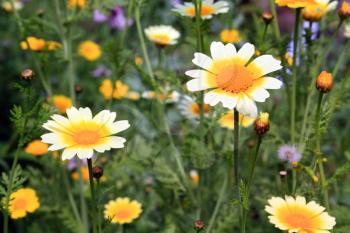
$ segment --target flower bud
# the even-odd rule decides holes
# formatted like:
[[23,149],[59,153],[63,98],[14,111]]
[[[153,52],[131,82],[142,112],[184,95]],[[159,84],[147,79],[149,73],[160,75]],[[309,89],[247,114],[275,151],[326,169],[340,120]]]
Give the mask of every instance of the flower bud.
[[35,74],[33,71],[34,70],[28,69],[26,69],[22,71],[21,74],[21,79],[25,80],[29,80],[33,79],[33,78]]
[[193,184],[198,185],[200,178],[198,173],[197,170],[191,170],[190,173],[190,177]]
[[103,168],[98,166],[94,166],[92,169],[93,177],[96,179],[100,179],[103,175]]
[[75,88],[75,93],[78,95],[82,93],[83,89],[80,85],[76,85]]
[[341,7],[339,9],[338,14],[341,19],[345,19],[349,17],[350,15],[350,7],[349,3],[348,3],[345,1],[343,1]]
[[316,87],[320,92],[325,93],[329,92],[332,89],[333,85],[333,79],[332,74],[325,71],[322,71],[318,77],[317,76],[316,83]]
[[287,174],[287,171],[283,170],[279,172],[280,178],[286,178]]
[[198,232],[202,231],[204,229],[205,225],[205,223],[201,220],[196,220],[194,223],[194,229]]
[[274,16],[269,12],[265,12],[262,14],[262,18],[265,23],[266,25],[267,23],[267,25],[271,23],[274,18]]
[[293,169],[297,169],[299,167],[299,163],[297,161],[293,161],[291,164]]
[[261,112],[259,116],[255,122],[254,125],[256,133],[261,136],[268,132],[270,126],[269,125],[269,114],[265,112]]

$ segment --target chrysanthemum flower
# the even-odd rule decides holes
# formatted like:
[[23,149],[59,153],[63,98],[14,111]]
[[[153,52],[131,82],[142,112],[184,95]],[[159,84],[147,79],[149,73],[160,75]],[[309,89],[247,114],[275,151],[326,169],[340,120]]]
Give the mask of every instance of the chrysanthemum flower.
[[287,145],[283,145],[279,148],[278,152],[278,156],[282,161],[286,161],[291,163],[295,162],[299,162],[302,156],[297,147],[295,146]]
[[72,107],[72,101],[69,97],[62,95],[55,95],[52,97],[52,101],[55,106],[60,112],[61,113],[65,113],[68,108]]
[[52,132],[45,134],[41,137],[43,142],[50,144],[49,150],[52,151],[63,149],[62,158],[64,160],[73,158],[76,154],[80,159],[87,158],[92,158],[94,150],[101,153],[112,148],[123,148],[126,141],[125,138],[116,136],[111,136],[130,127],[128,120],[117,121],[115,123],[116,113],[108,110],[104,110],[100,112],[93,118],[90,108],[78,108],[73,107],[66,110],[68,118],[56,114],[51,117],[52,119],[45,123],[43,127]]
[[303,18],[309,21],[315,22],[321,20],[321,19],[326,13],[335,9],[336,9],[337,5],[338,5],[338,1],[324,0],[315,0],[316,3],[305,7],[302,11]]
[[338,15],[341,17],[339,18],[345,19],[349,17],[350,17],[350,5],[347,1],[343,1],[340,8],[339,7]]
[[79,7],[80,8],[84,8],[86,4],[86,0],[68,0],[68,4],[69,8]]
[[[234,129],[234,111],[230,111],[229,113],[223,114],[219,120],[219,123],[223,128]],[[245,128],[250,126],[251,125],[252,125],[255,120],[255,118],[253,118],[239,114],[239,125],[245,127]]]
[[102,54],[102,52],[100,46],[96,43],[92,41],[85,41],[79,44],[79,54],[83,57],[89,61],[94,61],[100,58]]
[[221,41],[225,43],[237,43],[241,40],[239,31],[235,29],[223,29],[225,30],[221,31],[220,36]]
[[129,87],[128,85],[123,83],[122,81],[118,80],[115,82],[115,86],[113,89],[112,81],[109,79],[104,79],[102,83],[99,88],[100,91],[104,97],[104,98],[108,100],[112,98],[112,97],[116,99],[121,99],[125,97],[127,97],[129,91]]
[[295,198],[286,195],[285,199],[278,197],[273,197],[267,201],[270,204],[265,207],[265,211],[271,214],[269,217],[270,222],[275,225],[275,227],[281,230],[287,231],[290,233],[330,233],[336,223],[335,218],[330,216],[326,211],[325,213],[325,208],[313,201],[306,203],[305,197],[298,196]]
[[140,203],[134,200],[132,201],[131,202],[129,198],[125,197],[126,198],[118,198],[114,200],[109,201],[105,206],[104,214],[106,219],[110,219],[112,223],[116,223],[120,224],[131,223],[131,222],[139,217],[142,211],[142,208]]
[[232,109],[236,108],[241,113],[246,116],[253,118],[257,117],[257,107],[254,101],[263,102],[270,96],[266,89],[278,89],[282,86],[282,82],[277,79],[270,77],[265,77],[265,75],[278,70],[282,68],[281,62],[270,55],[262,55],[249,62],[255,53],[254,45],[246,42],[238,52],[233,44],[224,44],[220,42],[212,42],[210,50],[212,58],[202,53],[195,53],[192,62],[203,69],[198,69],[187,71],[185,75],[195,78],[186,83],[189,91],[200,91],[210,89],[209,93],[205,93],[204,102],[212,106],[214,106],[220,102],[227,108]]
[[[180,98],[178,105],[180,112],[183,116],[189,119],[198,119],[200,116],[200,106],[195,101],[192,97],[185,95]],[[204,109],[203,107],[204,113],[203,111],[204,115],[207,115],[209,111],[210,106],[208,104],[204,104]]]
[[145,29],[145,31],[146,37],[157,45],[163,47],[168,45],[172,45],[176,44],[180,36],[180,34],[177,30],[170,26],[166,25],[159,25],[157,26],[151,26]]
[[26,41],[22,41],[20,45],[23,50],[27,50],[29,44],[29,49],[33,51],[41,51],[45,49],[46,43],[44,39],[33,37],[35,36],[31,36],[26,38]]
[[35,156],[40,156],[46,154],[48,151],[48,145],[45,143],[41,142],[41,140],[33,140],[32,142],[28,143],[28,144],[25,149],[25,152],[29,154],[31,154]]
[[17,219],[25,217],[28,213],[32,213],[39,208],[40,205],[39,200],[34,189],[30,188],[21,188],[15,192],[10,195],[9,209],[10,215],[12,219]]
[[276,4],[280,6],[286,6],[290,8],[297,8],[306,7],[316,3],[316,0],[275,0]]
[[[214,1],[212,0],[205,0],[203,1],[202,2],[201,13],[201,17],[204,19],[208,19],[212,18],[212,16],[217,14],[226,13],[229,11],[229,3],[225,1],[218,1],[214,3]],[[171,10],[175,12],[176,12],[183,16],[191,17],[195,17],[196,16],[196,12],[195,5],[191,2],[185,2],[184,5],[179,4],[174,6],[176,7],[175,8]]]

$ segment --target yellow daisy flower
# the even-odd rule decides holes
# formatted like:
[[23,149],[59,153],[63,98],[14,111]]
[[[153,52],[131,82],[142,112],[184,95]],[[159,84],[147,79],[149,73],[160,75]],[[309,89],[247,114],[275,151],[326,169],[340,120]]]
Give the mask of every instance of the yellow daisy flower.
[[27,50],[29,45],[30,50],[35,51],[41,51],[45,49],[46,43],[44,39],[37,38],[32,36],[26,38],[26,41],[22,41],[20,45],[23,50]]
[[100,93],[104,96],[104,98],[108,100],[112,98],[113,90],[113,88],[112,81],[108,79],[104,79],[101,84],[99,88]]
[[70,98],[63,95],[55,95],[52,97],[52,101],[55,106],[61,113],[65,113],[68,108],[72,107],[72,100]]
[[[212,18],[212,16],[217,14],[226,13],[229,11],[229,3],[225,1],[217,1],[214,4],[214,0],[203,0],[202,2],[201,13],[201,17],[204,19],[208,19]],[[175,12],[176,12],[183,16],[191,17],[195,17],[196,16],[196,12],[195,5],[191,2],[185,2],[183,5],[179,4],[175,6],[175,8],[171,10]]]
[[274,78],[264,76],[270,73],[281,69],[280,61],[274,58],[270,55],[262,55],[249,62],[255,53],[255,46],[249,43],[245,43],[241,49],[237,52],[233,44],[224,44],[220,42],[212,42],[210,48],[212,58],[202,53],[195,53],[192,62],[203,69],[188,70],[186,74],[194,79],[187,82],[187,89],[192,92],[210,89],[209,93],[205,93],[204,102],[209,105],[214,106],[220,102],[227,108],[232,109],[236,108],[241,113],[252,118],[257,118],[257,107],[254,101],[263,102],[270,96],[266,89],[278,89],[282,86],[282,82]]
[[46,154],[48,151],[48,145],[45,143],[41,142],[41,140],[33,140],[32,142],[28,143],[28,144],[25,149],[25,152],[29,154],[31,154],[35,156],[40,156]]
[[123,83],[122,81],[118,80],[117,79],[115,86],[113,94],[113,97],[117,99],[121,99],[127,96],[128,90],[129,92],[129,87],[128,85]]
[[47,43],[47,48],[49,51],[53,51],[58,49],[62,47],[61,43],[60,43],[56,41],[49,41],[45,42]]
[[140,203],[134,200],[132,201],[131,202],[129,198],[125,197],[126,198],[118,198],[114,200],[109,201],[105,206],[104,214],[106,219],[110,219],[112,223],[116,223],[120,224],[131,223],[131,222],[139,217],[142,211],[142,207]]
[[17,219],[25,217],[28,213],[32,213],[39,208],[40,205],[39,200],[34,189],[28,188],[21,188],[15,192],[10,195],[9,209],[10,215],[12,219]]
[[220,38],[222,42],[227,43],[237,43],[241,40],[239,31],[235,29],[224,29],[220,34]]
[[156,26],[151,26],[145,29],[145,33],[147,38],[154,43],[159,46],[163,46],[172,45],[176,44],[180,36],[180,33],[172,27],[167,25],[160,25]]
[[[234,129],[234,111],[230,111],[229,113],[223,114],[219,120],[219,123],[223,128]],[[248,127],[254,123],[255,119],[256,118],[252,118],[239,114],[239,125],[245,127],[245,128]]]
[[100,47],[97,43],[88,40],[81,43],[80,42],[79,49],[79,54],[87,60],[90,61],[94,61],[100,58],[102,54],[102,52]]
[[[185,95],[180,98],[180,99],[178,107],[180,111],[181,115],[189,119],[199,118],[200,116],[200,110],[199,106],[192,97]],[[204,113],[205,115],[209,115],[208,114],[210,107],[208,104],[204,104],[204,109],[203,107]]]
[[115,86],[113,89],[112,81],[108,79],[104,79],[102,83],[99,88],[100,91],[104,97],[104,98],[108,100],[112,98],[112,96],[116,99],[121,99],[125,97],[128,97],[129,90],[129,86],[128,85],[123,83],[122,81],[118,80],[115,82]]
[[337,5],[338,5],[338,1],[334,1],[330,2],[332,0],[315,0],[316,3],[312,5],[306,6],[308,7],[303,8],[302,13],[304,19],[310,21],[315,22],[321,20],[321,19],[326,13],[335,9],[336,9]]
[[290,233],[330,233],[333,228],[336,223],[335,218],[330,216],[326,211],[325,213],[325,208],[319,205],[313,201],[306,203],[305,197],[298,196],[295,198],[286,195],[285,199],[278,197],[273,197],[267,201],[270,204],[265,207],[265,211],[271,214],[269,217],[270,222],[275,225],[275,227],[281,230],[287,231]]
[[276,4],[280,6],[286,6],[290,8],[299,8],[309,6],[313,4],[315,4],[315,0],[275,0]]
[[69,8],[79,7],[80,8],[84,8],[86,4],[86,0],[68,0],[68,4]]
[[94,151],[102,153],[113,148],[123,148],[126,141],[125,137],[111,136],[129,128],[129,123],[127,120],[115,121],[116,113],[108,110],[104,110],[100,112],[93,118],[90,108],[78,108],[72,107],[66,110],[68,118],[56,114],[51,117],[52,119],[45,123],[43,127],[51,132],[41,136],[43,143],[53,144],[47,150],[53,151],[63,149],[62,158],[63,160],[72,158],[76,155],[81,159],[92,157]]

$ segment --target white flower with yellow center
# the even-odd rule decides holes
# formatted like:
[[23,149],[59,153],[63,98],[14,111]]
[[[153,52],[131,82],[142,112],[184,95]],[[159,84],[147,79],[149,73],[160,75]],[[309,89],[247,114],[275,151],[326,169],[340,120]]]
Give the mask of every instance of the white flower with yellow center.
[[156,44],[156,45],[161,46],[173,45],[177,43],[180,36],[180,34],[177,30],[170,26],[166,25],[159,25],[157,26],[151,26],[145,29],[145,33],[148,39]]
[[220,102],[227,108],[232,109],[236,109],[243,115],[253,118],[257,118],[257,107],[254,101],[263,102],[270,96],[266,89],[278,89],[282,87],[282,82],[276,78],[268,77],[264,75],[282,69],[281,62],[270,55],[262,55],[249,62],[255,53],[255,46],[246,42],[238,52],[233,44],[224,44],[220,42],[212,42],[210,47],[211,53],[211,57],[201,53],[195,53],[192,62],[203,69],[188,70],[186,74],[194,79],[187,82],[187,87],[189,91],[196,92],[194,91],[211,90],[204,95],[204,103],[214,106]]
[[66,110],[68,118],[56,114],[51,117],[52,119],[45,123],[43,127],[52,132],[43,135],[41,138],[44,143],[52,144],[48,150],[53,151],[63,149],[62,160],[71,159],[76,155],[81,159],[92,157],[94,151],[102,153],[113,148],[123,148],[126,141],[125,137],[111,136],[130,127],[128,120],[116,121],[116,113],[108,110],[104,110],[100,112],[93,118],[90,108],[78,108],[72,107]]
[[[180,98],[180,100],[178,106],[179,109],[181,114],[182,115],[188,119],[198,119],[200,116],[200,108],[199,106],[192,97],[185,95]],[[208,104],[204,104],[204,109],[203,107],[204,112],[204,116],[207,116],[209,111],[209,106]]]
[[[204,19],[208,19],[212,18],[213,15],[223,13],[227,13],[229,10],[229,3],[225,1],[218,1],[214,3],[214,1],[212,0],[204,0],[203,2],[202,0],[201,13],[201,17]],[[175,12],[176,12],[183,16],[191,17],[195,17],[196,16],[196,12],[195,5],[191,2],[185,2],[183,5],[179,4],[175,6],[175,8],[171,10]]]

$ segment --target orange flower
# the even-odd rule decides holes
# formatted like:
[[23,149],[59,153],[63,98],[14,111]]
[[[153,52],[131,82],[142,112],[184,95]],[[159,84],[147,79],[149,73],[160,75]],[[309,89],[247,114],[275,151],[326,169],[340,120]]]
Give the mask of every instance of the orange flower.
[[25,217],[28,213],[32,213],[39,208],[40,205],[39,200],[34,189],[28,188],[21,188],[15,192],[10,195],[9,209],[10,215],[12,219],[16,219]]
[[237,43],[241,40],[239,31],[235,29],[224,29],[220,34],[221,41],[227,43]]
[[48,151],[48,145],[45,143],[41,142],[41,140],[34,140],[28,144],[25,149],[25,152],[29,154],[31,154],[35,156],[40,156],[46,154]]
[[348,2],[344,1],[343,1],[338,13],[340,17],[344,19],[349,17],[350,15],[350,6]]
[[58,110],[62,113],[65,113],[68,108],[72,107],[72,100],[70,98],[63,95],[54,95],[52,98],[53,103]]
[[86,0],[68,0],[68,4],[69,8],[80,7],[80,8],[84,8],[86,4]]
[[316,3],[316,1],[314,0],[275,0],[276,4],[280,6],[286,6],[290,8],[297,8],[306,7]]
[[[89,171],[87,166],[85,166],[81,168],[81,170],[83,181],[89,181]],[[77,181],[78,180],[80,179],[80,173],[78,171],[74,171],[71,175],[72,179]]]
[[326,93],[330,91],[332,89],[333,85],[333,78],[332,74],[325,71],[322,71],[318,77],[317,76],[316,83],[316,88],[320,91],[324,93]]
[[79,49],[79,54],[87,60],[90,61],[94,61],[100,58],[102,54],[102,52],[100,47],[97,43],[88,40],[81,43],[80,42]]
[[117,223],[121,224],[130,223],[134,220],[139,217],[142,211],[142,208],[140,203],[134,200],[132,201],[128,198],[117,198],[116,200],[112,200],[105,205],[105,209],[104,214],[106,219],[111,219],[112,224],[113,223]]
[[30,50],[35,51],[41,51],[45,49],[46,42],[45,41],[45,40],[31,36],[26,38],[26,41],[22,41],[20,45],[23,50],[27,50],[29,45]]

